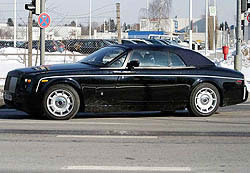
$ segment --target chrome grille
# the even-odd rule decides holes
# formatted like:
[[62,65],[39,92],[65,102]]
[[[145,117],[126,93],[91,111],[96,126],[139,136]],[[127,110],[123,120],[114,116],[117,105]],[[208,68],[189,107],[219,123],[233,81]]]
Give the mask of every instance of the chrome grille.
[[8,90],[10,93],[15,93],[17,83],[18,79],[17,77],[11,77],[10,80]]

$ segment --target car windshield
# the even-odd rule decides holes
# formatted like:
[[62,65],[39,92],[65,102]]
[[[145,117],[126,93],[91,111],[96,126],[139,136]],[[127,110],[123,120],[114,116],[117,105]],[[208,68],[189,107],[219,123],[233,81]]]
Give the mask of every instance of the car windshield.
[[125,52],[125,49],[118,47],[105,47],[88,56],[80,61],[78,62],[93,65],[100,66],[104,66],[111,62],[113,60],[117,57]]

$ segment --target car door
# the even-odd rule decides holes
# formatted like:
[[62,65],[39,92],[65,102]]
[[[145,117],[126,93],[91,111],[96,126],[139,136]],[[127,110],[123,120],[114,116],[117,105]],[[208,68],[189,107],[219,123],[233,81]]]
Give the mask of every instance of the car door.
[[[172,53],[165,49],[161,50],[151,50],[139,49],[132,52],[128,61],[137,60],[140,62],[140,66],[133,69],[127,69],[121,70],[121,75],[118,80],[117,87],[119,88],[121,95],[120,99],[121,103],[132,104],[137,104],[142,106],[149,105],[160,105],[168,103],[183,102],[183,100],[179,99],[186,96],[183,91],[183,85],[179,83],[178,79],[181,69],[186,68],[186,66],[178,55]],[[176,59],[173,62],[172,59]]]
[[127,56],[127,53],[125,49],[117,47],[107,47],[87,57],[87,58],[83,59],[82,63],[89,64],[93,64],[93,62],[99,63],[94,70],[90,71],[81,78],[81,84],[84,89],[84,96],[85,104],[87,108],[87,111],[97,111],[101,110],[106,111],[111,111],[112,106],[118,105],[119,95],[116,89],[116,84],[119,76],[114,73],[117,69],[121,69]]

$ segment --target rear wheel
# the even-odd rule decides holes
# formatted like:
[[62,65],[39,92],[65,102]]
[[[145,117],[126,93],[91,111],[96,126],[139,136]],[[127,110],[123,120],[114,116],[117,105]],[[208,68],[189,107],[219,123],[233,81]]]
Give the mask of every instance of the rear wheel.
[[204,117],[210,116],[216,112],[220,104],[220,95],[218,90],[214,85],[207,83],[203,83],[199,85],[192,91],[190,98],[189,112],[195,116]]
[[75,89],[70,86],[66,85],[58,84],[60,85],[55,85],[49,88],[44,97],[43,102],[43,109],[46,116],[51,119],[56,120],[67,120],[72,118],[78,113],[80,105],[80,99],[78,94],[75,90]]

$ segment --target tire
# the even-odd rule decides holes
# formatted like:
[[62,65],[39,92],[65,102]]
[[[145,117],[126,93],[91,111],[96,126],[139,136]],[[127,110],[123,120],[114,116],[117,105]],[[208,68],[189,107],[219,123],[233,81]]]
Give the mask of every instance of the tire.
[[207,83],[203,83],[201,84],[200,84],[196,87],[193,90],[190,96],[190,103],[188,108],[190,113],[198,117],[207,117],[212,115],[218,110],[220,103],[220,95],[218,90],[214,85]]
[[80,105],[80,99],[78,94],[75,89],[70,86],[61,84],[60,84],[52,86],[48,89],[44,96],[43,100],[42,109],[43,107],[43,112],[49,119],[56,120],[68,120],[72,118],[78,113]]

